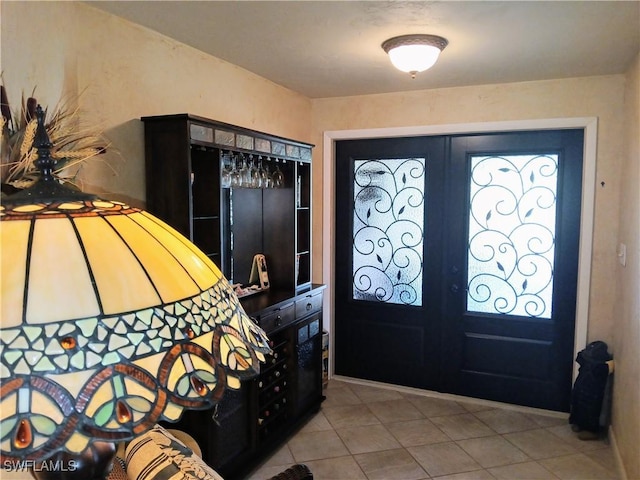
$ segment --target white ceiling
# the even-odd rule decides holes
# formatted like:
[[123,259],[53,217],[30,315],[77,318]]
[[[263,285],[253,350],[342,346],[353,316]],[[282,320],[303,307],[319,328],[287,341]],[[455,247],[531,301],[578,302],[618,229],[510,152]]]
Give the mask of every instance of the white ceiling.
[[[90,1],[90,5],[112,13],[239,66],[311,98],[342,96],[447,87],[623,73],[640,50],[640,1],[299,1],[148,1]],[[427,33],[446,37],[449,43],[435,66],[413,79],[392,67],[380,44],[388,38],[411,33]]]

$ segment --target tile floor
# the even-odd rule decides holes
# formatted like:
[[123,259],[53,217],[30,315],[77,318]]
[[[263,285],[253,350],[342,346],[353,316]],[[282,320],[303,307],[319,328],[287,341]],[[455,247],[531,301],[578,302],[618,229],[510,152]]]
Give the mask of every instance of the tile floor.
[[368,480],[415,480],[428,479],[451,480],[535,480],[558,479],[593,480],[617,479],[614,455],[610,446],[602,440],[580,441],[571,430],[566,417],[543,412],[457,398],[453,400],[430,396],[407,389],[398,390],[331,379],[325,393],[327,398],[318,414],[250,476],[250,480],[268,479],[294,463],[305,463],[312,470],[315,480],[363,479]]

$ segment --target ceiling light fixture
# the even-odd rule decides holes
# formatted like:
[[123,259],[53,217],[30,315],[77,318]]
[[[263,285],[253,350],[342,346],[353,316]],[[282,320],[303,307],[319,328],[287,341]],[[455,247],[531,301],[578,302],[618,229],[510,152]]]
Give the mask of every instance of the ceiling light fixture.
[[418,72],[425,71],[433,66],[437,60],[442,50],[448,45],[448,41],[444,38],[439,36],[426,34],[413,34],[394,37],[387,40],[380,45],[389,56],[392,63],[396,68],[404,72],[410,73],[413,79]]

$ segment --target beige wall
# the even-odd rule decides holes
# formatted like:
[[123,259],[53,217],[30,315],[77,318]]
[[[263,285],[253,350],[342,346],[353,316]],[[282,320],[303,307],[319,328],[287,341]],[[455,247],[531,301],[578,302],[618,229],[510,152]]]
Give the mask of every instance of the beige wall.
[[626,469],[626,479],[640,479],[640,458],[638,454],[640,441],[640,187],[640,53],[626,75],[625,103],[623,139],[626,150],[623,155],[620,169],[623,173],[620,192],[620,225],[618,241],[627,245],[627,258],[626,267],[616,266],[617,287],[614,314],[613,348],[616,364],[614,383],[613,430],[618,447]]
[[13,109],[17,109],[23,90],[28,96],[35,86],[38,102],[53,107],[65,93],[75,98],[81,92],[80,105],[84,123],[101,126],[113,147],[103,162],[94,162],[83,171],[85,189],[95,192],[105,191],[118,198],[140,205],[145,200],[143,129],[140,117],[150,115],[189,113],[302,141],[310,141],[310,100],[305,97],[240,68],[162,36],[154,32],[78,2],[1,2],[3,83],[7,88]]

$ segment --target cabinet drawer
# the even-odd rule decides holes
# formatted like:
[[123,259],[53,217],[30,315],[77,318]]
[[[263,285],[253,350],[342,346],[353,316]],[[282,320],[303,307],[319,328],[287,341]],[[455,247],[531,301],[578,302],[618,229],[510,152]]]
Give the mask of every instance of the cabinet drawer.
[[310,294],[300,299],[295,302],[295,314],[297,319],[301,318],[305,316],[318,311],[322,308],[323,298],[322,293],[318,293],[314,294]]
[[260,316],[259,321],[260,327],[267,333],[290,323],[296,320],[294,303],[291,303],[271,311]]

